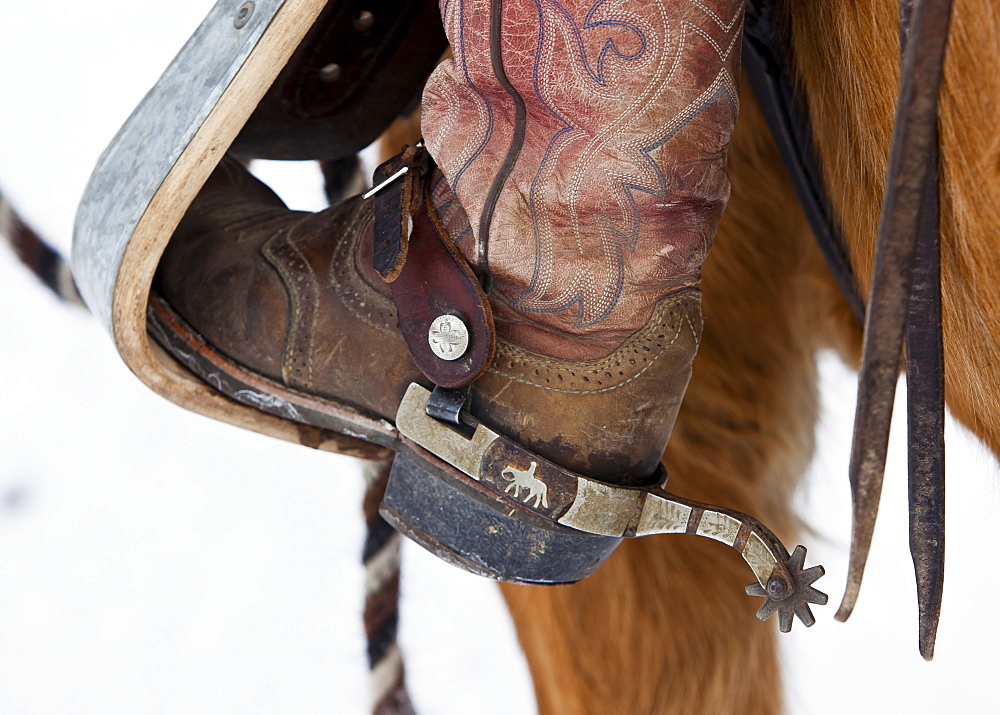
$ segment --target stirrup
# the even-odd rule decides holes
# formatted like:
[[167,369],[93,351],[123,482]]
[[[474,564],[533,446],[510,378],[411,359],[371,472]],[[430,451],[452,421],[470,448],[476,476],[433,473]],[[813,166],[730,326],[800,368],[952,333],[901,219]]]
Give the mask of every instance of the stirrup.
[[[249,156],[302,157],[303,146],[288,137],[307,133],[306,142],[315,145],[317,132],[357,124],[357,112],[368,112],[364,131],[344,132],[318,149],[317,159],[357,152],[382,132],[418,91],[446,44],[433,0],[413,0],[392,6],[406,18],[423,18],[412,26],[424,28],[428,8],[436,26],[419,38],[424,47],[401,73],[414,87],[395,87],[395,98],[370,97],[364,82],[375,64],[384,73],[400,64],[395,47],[412,28],[387,10],[389,30],[354,11],[352,0],[259,0],[241,3],[219,0],[105,150],[89,181],[76,216],[73,245],[73,273],[85,302],[111,334],[125,363],[148,387],[175,403],[209,417],[294,442],[314,444],[337,451],[346,447],[368,457],[386,456],[387,452],[327,431],[307,435],[288,422],[219,396],[165,353],[147,334],[147,309],[154,272],[171,235],[216,165],[232,144]],[[281,92],[289,96],[297,88],[278,74],[292,61],[300,68],[325,57],[320,51],[304,58],[295,52],[316,36],[317,20],[330,16],[348,23],[343,33],[384,31],[391,34],[362,71],[340,66],[342,74],[329,83],[343,95],[328,91],[316,107],[292,106],[280,117]],[[192,75],[212,80],[191,82]]]

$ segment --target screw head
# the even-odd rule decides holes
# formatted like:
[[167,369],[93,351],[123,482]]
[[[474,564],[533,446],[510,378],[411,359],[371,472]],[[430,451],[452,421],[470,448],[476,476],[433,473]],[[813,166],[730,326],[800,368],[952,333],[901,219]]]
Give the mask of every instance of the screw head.
[[768,596],[773,599],[778,600],[786,598],[789,594],[788,584],[782,579],[777,576],[773,576],[768,580],[766,588]]
[[355,30],[360,32],[370,29],[374,23],[374,15],[369,11],[363,11],[358,13],[354,19],[352,25]]
[[235,28],[240,29],[246,25],[252,15],[255,8],[255,2],[251,1],[243,3],[237,10],[234,20],[234,24]]
[[342,70],[340,65],[336,63],[329,63],[321,68],[319,71],[319,76],[322,82],[331,83],[339,80],[342,74]]
[[462,357],[468,349],[469,341],[469,332],[467,327],[460,317],[448,314],[439,316],[431,323],[428,333],[428,342],[431,349],[437,357],[449,361],[456,360]]

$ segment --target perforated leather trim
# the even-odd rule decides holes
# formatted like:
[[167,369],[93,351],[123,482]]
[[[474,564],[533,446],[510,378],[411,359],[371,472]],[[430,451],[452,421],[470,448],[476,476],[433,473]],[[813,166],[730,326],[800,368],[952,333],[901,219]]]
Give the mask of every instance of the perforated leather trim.
[[702,322],[700,306],[701,295],[698,289],[686,289],[663,300],[658,304],[646,326],[626,340],[616,351],[599,360],[582,362],[550,358],[521,349],[498,340],[496,355],[489,372],[519,382],[562,393],[581,394],[595,394],[619,389],[637,379],[677,342],[685,328],[689,329],[696,344],[700,339]]

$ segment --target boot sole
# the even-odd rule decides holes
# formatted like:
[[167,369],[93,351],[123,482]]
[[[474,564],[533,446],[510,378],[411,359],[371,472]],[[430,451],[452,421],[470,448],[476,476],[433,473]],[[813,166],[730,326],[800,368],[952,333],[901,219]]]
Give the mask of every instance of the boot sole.
[[250,371],[216,351],[159,296],[154,294],[150,297],[147,323],[150,334],[169,356],[200,379],[202,386],[212,388],[220,395],[250,409],[295,425],[298,442],[344,455],[368,459],[387,459],[399,446],[399,434],[391,423],[376,416],[365,415],[355,406],[328,399],[321,399],[292,390],[272,380]]
[[[791,585],[793,576],[787,571],[788,553],[771,531],[745,514],[675,497],[658,486],[641,489],[616,487],[619,493],[649,492],[650,498],[660,498],[675,506],[679,500],[685,513],[660,512],[665,524],[643,526],[646,509],[636,523],[633,503],[625,510],[632,515],[628,525],[606,526],[604,512],[569,522],[578,529],[541,516],[512,499],[446,462],[456,456],[437,457],[399,432],[394,423],[346,402],[294,391],[243,367],[217,352],[160,298],[154,295],[149,304],[149,327],[165,358],[194,379],[196,374],[205,392],[235,408],[259,416],[253,429],[286,438],[292,433],[301,444],[357,457],[382,460],[396,454],[380,513],[399,531],[444,560],[478,575],[513,583],[557,584],[577,582],[594,572],[625,537],[657,533],[687,533],[707,537],[737,549],[756,574],[761,587],[777,572]],[[263,429],[266,419],[285,426],[286,435]],[[470,456],[461,447],[463,461]]]

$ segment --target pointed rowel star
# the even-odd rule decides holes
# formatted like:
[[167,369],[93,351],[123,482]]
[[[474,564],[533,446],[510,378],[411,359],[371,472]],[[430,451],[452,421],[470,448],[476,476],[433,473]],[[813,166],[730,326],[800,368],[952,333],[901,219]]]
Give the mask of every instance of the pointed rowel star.
[[756,614],[759,620],[766,620],[778,612],[779,627],[780,631],[786,633],[791,630],[794,614],[807,627],[813,626],[815,620],[809,604],[825,605],[828,601],[828,596],[811,585],[826,573],[822,566],[815,566],[808,569],[803,568],[807,550],[799,544],[794,550],[787,563],[787,568],[793,579],[795,588],[791,593],[780,599],[771,596],[757,581],[747,585],[745,590],[748,595],[766,598]]

